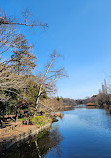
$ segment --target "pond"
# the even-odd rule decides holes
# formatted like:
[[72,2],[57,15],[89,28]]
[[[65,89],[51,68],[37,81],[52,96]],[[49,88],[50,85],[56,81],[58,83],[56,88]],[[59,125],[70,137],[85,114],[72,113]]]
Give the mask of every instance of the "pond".
[[111,115],[108,115],[105,110],[101,109],[96,109],[78,108],[74,109],[76,110],[62,112],[64,113],[64,117],[57,122],[53,123],[52,128],[50,131],[41,138],[38,141],[37,138],[34,138],[26,143],[25,143],[19,148],[14,149],[8,153],[7,158],[33,158],[37,157],[48,158],[110,158],[111,156]]

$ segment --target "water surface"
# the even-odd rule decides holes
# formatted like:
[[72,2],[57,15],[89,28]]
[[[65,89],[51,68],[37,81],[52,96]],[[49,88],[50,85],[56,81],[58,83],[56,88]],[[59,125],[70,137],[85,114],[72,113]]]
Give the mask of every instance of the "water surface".
[[53,125],[53,129],[56,126],[58,126],[59,132],[63,138],[63,139],[57,147],[59,152],[59,155],[56,151],[57,149],[56,150],[53,148],[49,151],[45,157],[46,158],[52,158],[52,154],[54,158],[102,158],[110,158],[111,156],[111,116],[107,114],[105,110],[97,109],[92,109],[80,108],[82,109],[77,109],[73,111],[70,111],[64,112],[64,116],[63,119]]

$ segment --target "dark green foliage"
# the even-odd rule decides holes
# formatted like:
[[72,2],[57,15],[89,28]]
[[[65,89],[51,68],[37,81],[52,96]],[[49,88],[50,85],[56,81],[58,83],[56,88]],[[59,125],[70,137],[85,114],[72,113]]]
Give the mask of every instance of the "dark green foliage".
[[31,50],[32,46],[29,46],[28,42],[27,41],[24,36],[25,35],[19,34],[15,37],[15,38],[13,42],[15,44],[13,45],[12,43],[12,47],[14,47],[17,49],[12,52],[13,53],[11,57],[11,62],[14,67],[13,71],[17,74],[19,75],[20,74],[30,74],[32,70],[33,69],[34,69],[36,65],[35,62],[36,57],[35,56],[31,54]]
[[[39,87],[37,83],[36,84],[36,80],[35,76],[30,76],[29,80],[28,81],[26,89],[24,89],[24,94],[27,99],[32,102],[35,102],[36,101],[36,97],[39,91]],[[40,99],[40,100],[44,98],[47,98],[47,94],[45,91],[41,94]]]
[[35,110],[33,102],[30,102],[26,100],[20,100],[17,104],[16,108],[17,110],[18,115],[20,118],[24,117],[28,117],[33,116]]
[[[13,89],[12,92],[10,91],[11,92],[7,91],[2,91],[0,92],[4,93],[5,97],[10,98],[6,101],[0,101],[0,112],[1,110],[0,114],[2,115],[11,114],[15,114],[15,111],[18,100],[18,98],[16,90]],[[14,90],[16,93],[13,93]]]
[[3,117],[5,115],[6,111],[6,104],[2,102],[0,102],[0,116]]
[[63,98],[57,96],[56,100],[57,98],[57,101],[59,101]]

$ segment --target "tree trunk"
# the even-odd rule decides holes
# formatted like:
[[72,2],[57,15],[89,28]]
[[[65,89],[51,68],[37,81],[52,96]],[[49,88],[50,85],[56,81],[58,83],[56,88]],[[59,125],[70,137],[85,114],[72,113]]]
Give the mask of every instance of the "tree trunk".
[[18,113],[16,109],[15,121],[19,120],[18,119]]
[[34,114],[34,119],[37,111],[39,99],[39,97],[38,95],[35,102],[35,106],[36,110]]
[[35,105],[36,111],[37,111],[39,100],[39,98],[42,92],[41,90],[41,86],[40,86],[38,94],[36,98]]
[[37,141],[35,141],[35,145],[38,151],[38,157],[41,158],[40,153],[39,147]]

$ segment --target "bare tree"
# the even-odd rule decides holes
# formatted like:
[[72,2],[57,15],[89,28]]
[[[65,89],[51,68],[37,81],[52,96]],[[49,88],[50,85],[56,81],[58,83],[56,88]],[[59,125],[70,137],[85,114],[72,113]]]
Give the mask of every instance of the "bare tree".
[[37,83],[39,88],[38,93],[36,97],[35,106],[37,110],[38,106],[38,105],[40,101],[39,100],[40,97],[43,93],[44,95],[44,92],[50,93],[54,93],[56,91],[55,86],[55,82],[59,79],[64,76],[66,76],[64,70],[64,68],[58,68],[60,69],[54,68],[54,63],[55,63],[58,56],[55,50],[54,50],[50,57],[51,59],[49,63],[47,65],[45,69],[45,72],[44,73],[40,73],[37,77]]
[[[9,18],[3,10],[0,10],[0,55],[1,55],[11,49],[12,49],[12,45],[14,45],[14,40],[18,34],[16,30],[16,27],[14,26],[28,26],[26,27],[31,28],[36,27],[36,28],[40,26],[40,28],[47,28],[48,26],[47,24],[40,22],[40,20],[33,18],[32,14],[31,13],[27,8],[22,14],[21,18],[21,22],[16,20],[14,19],[16,18]],[[15,45],[17,45],[16,42]]]
[[[4,72],[3,70],[0,74],[0,101],[5,102],[3,101],[8,101],[9,98],[6,93],[3,92],[9,92],[16,93],[18,96],[18,93],[14,91],[16,90],[16,91],[20,89],[21,88],[25,87],[26,82],[27,82],[26,78],[22,77],[24,76],[19,76],[12,72],[13,67],[9,66],[11,67],[6,66],[8,67],[5,67]],[[0,69],[4,69],[1,67],[4,67],[3,63],[0,63]]]
[[17,33],[16,32],[14,27],[12,26],[0,25],[0,55],[4,54],[4,53],[9,51],[10,49],[11,51],[12,45],[12,44]]
[[18,25],[25,26],[34,27],[38,26],[43,27],[48,27],[48,25],[39,21],[38,19],[33,19],[33,17],[31,13],[27,8],[22,14],[21,20],[22,19],[24,20],[20,22],[20,20],[18,23],[17,19],[16,21],[14,17],[14,19],[10,18],[8,18],[4,11],[1,10],[0,13],[0,25]]

